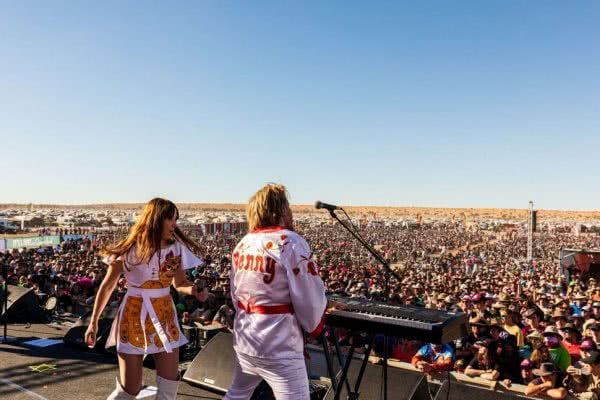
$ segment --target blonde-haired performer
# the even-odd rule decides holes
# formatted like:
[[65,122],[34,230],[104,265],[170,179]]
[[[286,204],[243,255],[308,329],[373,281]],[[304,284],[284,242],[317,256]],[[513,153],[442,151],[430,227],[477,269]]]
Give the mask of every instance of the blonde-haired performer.
[[318,274],[318,270],[307,242],[293,230],[293,221],[285,187],[277,184],[269,184],[257,192],[250,200],[247,211],[250,232],[239,242],[233,253],[231,275],[231,293],[236,313],[234,327],[234,346],[236,353],[236,367],[232,384],[224,399],[231,400],[249,400],[255,388],[263,378],[271,387],[277,400],[302,400],[310,398],[307,372],[303,355],[303,330],[316,337],[322,329],[327,302],[324,285]]
[[127,292],[121,304],[107,343],[107,347],[116,345],[121,379],[116,381],[116,388],[107,399],[133,399],[142,387],[143,356],[150,353],[154,356],[156,366],[158,392],[156,398],[162,400],[176,399],[178,376],[179,347],[188,342],[179,327],[176,311],[170,292],[171,283],[182,294],[193,295],[201,301],[205,300],[208,294],[206,290],[199,292],[186,278],[185,270],[199,265],[202,261],[191,253],[190,248],[197,248],[194,242],[187,238],[176,225],[179,214],[175,204],[165,199],[155,198],[146,205],[140,218],[131,229],[127,238],[104,250],[105,262],[109,265],[106,277],[101,284],[95,301],[91,323],[85,334],[86,343],[91,347],[95,344],[99,318],[111,295],[121,274],[126,274]]

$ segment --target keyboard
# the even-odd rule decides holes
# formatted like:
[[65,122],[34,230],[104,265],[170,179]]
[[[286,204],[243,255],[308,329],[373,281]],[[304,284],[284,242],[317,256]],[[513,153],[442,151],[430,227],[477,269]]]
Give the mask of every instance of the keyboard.
[[331,327],[338,327],[375,334],[384,334],[388,336],[418,340],[430,343],[446,343],[468,335],[467,315],[461,312],[453,312],[431,309],[410,305],[395,305],[358,298],[347,298],[336,296],[329,296],[330,299],[342,305],[344,309],[329,311],[326,316],[326,324]]

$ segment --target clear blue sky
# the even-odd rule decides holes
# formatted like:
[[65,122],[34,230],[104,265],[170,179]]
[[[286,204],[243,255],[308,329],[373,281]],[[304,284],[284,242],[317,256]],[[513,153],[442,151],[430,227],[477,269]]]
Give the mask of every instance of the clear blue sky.
[[191,1],[187,2],[83,1],[19,1],[2,1],[0,16],[0,169],[2,176],[0,202],[47,202],[58,203],[143,202],[158,194],[179,202],[243,202],[266,181],[286,183],[295,203],[309,204],[317,200],[349,205],[394,205],[525,208],[531,198],[539,208],[600,209],[600,1],[438,1],[392,2],[318,1]]

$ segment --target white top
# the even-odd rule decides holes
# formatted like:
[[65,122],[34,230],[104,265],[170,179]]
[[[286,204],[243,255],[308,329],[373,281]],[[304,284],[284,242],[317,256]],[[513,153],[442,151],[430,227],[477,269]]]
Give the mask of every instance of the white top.
[[[115,320],[107,343],[107,347],[116,345],[118,352],[130,354],[149,354],[170,351],[187,343],[187,340],[180,330],[175,307],[169,291],[173,278],[178,269],[188,269],[193,268],[201,264],[202,260],[197,257],[184,245],[179,242],[175,242],[152,256],[149,262],[136,265],[135,246],[123,257],[117,258],[124,261],[124,273],[127,281],[128,291],[120,306],[118,316]],[[113,258],[109,258],[104,261],[109,264]]]

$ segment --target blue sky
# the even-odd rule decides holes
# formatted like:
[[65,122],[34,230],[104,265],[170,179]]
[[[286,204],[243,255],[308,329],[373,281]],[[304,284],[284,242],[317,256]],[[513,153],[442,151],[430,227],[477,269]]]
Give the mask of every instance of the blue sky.
[[309,204],[317,200],[348,205],[385,205],[471,207],[526,207],[531,198],[539,208],[599,209],[600,187],[600,2],[527,1],[319,2],[266,1],[256,2],[208,1],[171,2],[5,1],[0,16],[0,170],[3,176],[0,202],[53,203],[143,202],[158,194],[178,202],[245,202],[258,187],[271,180],[287,184],[294,203]]

